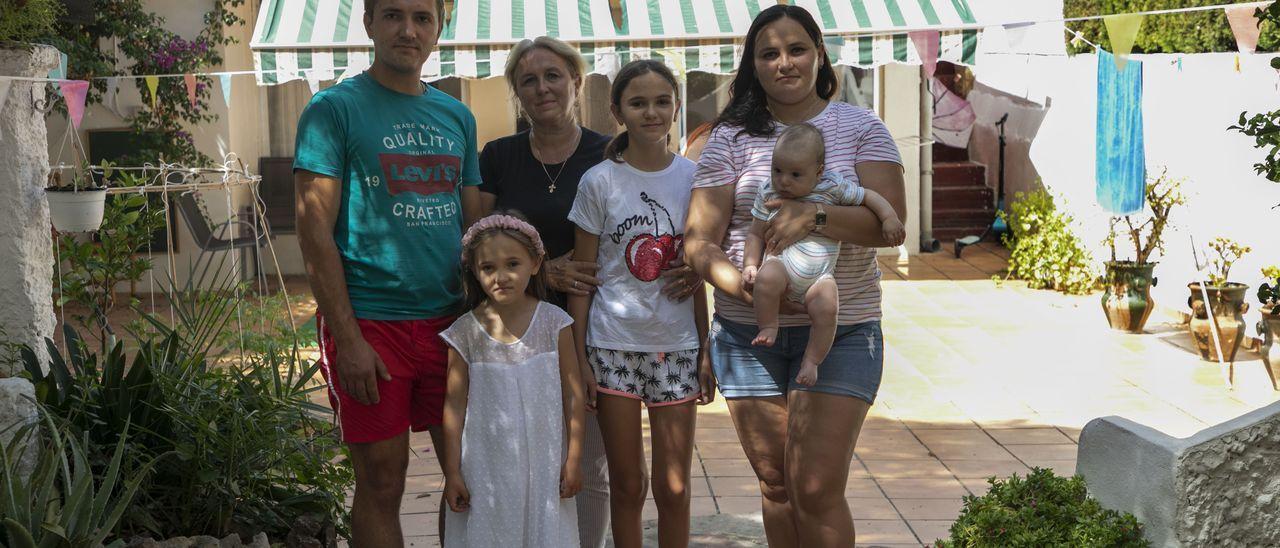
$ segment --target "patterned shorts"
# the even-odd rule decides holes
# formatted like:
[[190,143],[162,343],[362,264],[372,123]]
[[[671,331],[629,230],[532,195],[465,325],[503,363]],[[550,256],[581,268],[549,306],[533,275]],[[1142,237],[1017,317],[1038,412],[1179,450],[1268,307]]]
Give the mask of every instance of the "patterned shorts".
[[586,355],[595,374],[599,392],[641,400],[648,407],[652,407],[677,404],[696,399],[701,393],[698,380],[697,349],[668,352],[642,352],[605,349],[587,346]]

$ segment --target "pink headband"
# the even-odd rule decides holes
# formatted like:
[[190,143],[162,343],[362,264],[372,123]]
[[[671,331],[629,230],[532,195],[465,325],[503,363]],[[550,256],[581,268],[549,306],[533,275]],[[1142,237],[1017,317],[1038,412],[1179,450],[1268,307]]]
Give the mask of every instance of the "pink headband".
[[487,216],[479,220],[470,227],[462,238],[461,243],[463,249],[462,260],[464,266],[469,262],[468,249],[471,243],[476,236],[486,231],[507,229],[517,231],[523,234],[533,242],[539,257],[545,256],[545,249],[538,233],[535,228],[526,222],[512,216],[499,214]]

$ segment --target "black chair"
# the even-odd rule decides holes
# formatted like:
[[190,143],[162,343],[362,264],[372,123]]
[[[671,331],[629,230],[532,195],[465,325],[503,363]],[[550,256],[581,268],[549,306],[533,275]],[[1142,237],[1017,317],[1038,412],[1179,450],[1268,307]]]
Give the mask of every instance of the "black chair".
[[[175,201],[196,244],[201,248],[201,262],[206,253],[239,250],[241,254],[241,264],[244,264],[244,253],[251,250],[253,259],[253,272],[260,282],[265,282],[265,275],[261,270],[261,248],[266,245],[270,237],[270,233],[255,217],[252,208],[246,208],[235,218],[230,219],[215,228],[211,226],[201,209],[194,195],[188,192],[176,193]],[[245,279],[242,271],[240,279]]]

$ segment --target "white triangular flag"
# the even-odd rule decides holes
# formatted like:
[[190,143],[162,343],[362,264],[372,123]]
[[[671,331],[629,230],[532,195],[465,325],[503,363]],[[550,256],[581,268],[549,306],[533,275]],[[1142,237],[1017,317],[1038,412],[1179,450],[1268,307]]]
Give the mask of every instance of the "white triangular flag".
[[306,80],[311,92],[313,96],[319,92],[320,88],[320,81],[318,78],[309,75],[309,76]]
[[1009,50],[1014,51],[1018,50],[1024,41],[1028,30],[1035,24],[1030,22],[1024,23],[1011,23],[1003,25],[1005,32]]
[[113,113],[123,118],[124,116],[120,111],[118,97],[118,89],[119,83],[116,77],[107,78],[105,95],[103,97],[103,104]]

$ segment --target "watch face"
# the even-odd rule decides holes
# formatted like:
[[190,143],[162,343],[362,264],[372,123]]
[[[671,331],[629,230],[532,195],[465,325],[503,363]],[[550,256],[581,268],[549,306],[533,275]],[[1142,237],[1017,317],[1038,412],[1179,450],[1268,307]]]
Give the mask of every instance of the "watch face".
[[815,224],[818,226],[825,226],[827,219],[826,213],[820,211],[815,214]]

